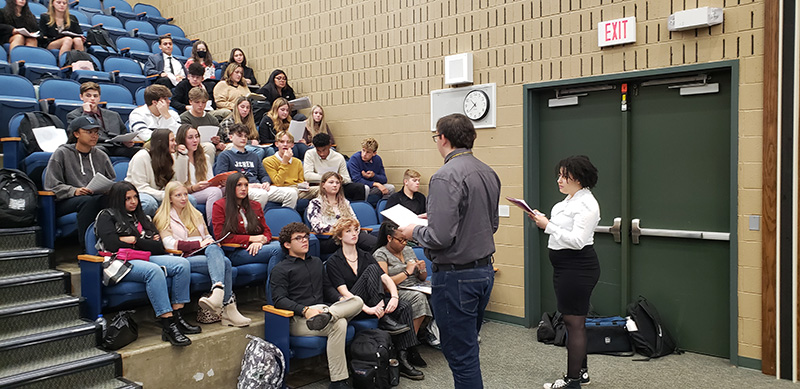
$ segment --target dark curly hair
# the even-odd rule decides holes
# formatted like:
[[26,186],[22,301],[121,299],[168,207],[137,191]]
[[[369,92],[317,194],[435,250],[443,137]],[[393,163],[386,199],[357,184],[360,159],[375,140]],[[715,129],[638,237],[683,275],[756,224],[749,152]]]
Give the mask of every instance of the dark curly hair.
[[281,230],[279,234],[279,241],[281,248],[285,254],[289,254],[289,250],[285,247],[284,243],[291,243],[292,235],[296,233],[300,233],[309,234],[310,232],[309,228],[305,224],[298,222],[293,222],[284,226]]
[[556,178],[564,172],[565,172],[568,177],[579,182],[581,187],[590,189],[597,185],[598,177],[598,170],[590,161],[588,157],[584,155],[578,155],[576,156],[571,156],[562,160],[556,165],[555,170]]

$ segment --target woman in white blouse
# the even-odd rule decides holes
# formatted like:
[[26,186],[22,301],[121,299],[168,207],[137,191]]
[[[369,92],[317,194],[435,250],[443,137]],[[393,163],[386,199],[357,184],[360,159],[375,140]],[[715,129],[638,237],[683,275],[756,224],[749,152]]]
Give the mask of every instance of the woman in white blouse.
[[564,200],[554,205],[549,219],[543,214],[536,210],[528,216],[549,236],[548,244],[550,260],[554,270],[553,279],[558,309],[562,313],[567,330],[568,369],[566,375],[552,383],[545,384],[545,388],[578,388],[590,382],[587,368],[585,319],[588,312],[591,293],[598,281],[600,274],[599,262],[593,246],[594,230],[600,219],[599,205],[590,190],[597,182],[597,170],[586,156],[573,156],[560,161],[556,167],[559,191],[567,196]]

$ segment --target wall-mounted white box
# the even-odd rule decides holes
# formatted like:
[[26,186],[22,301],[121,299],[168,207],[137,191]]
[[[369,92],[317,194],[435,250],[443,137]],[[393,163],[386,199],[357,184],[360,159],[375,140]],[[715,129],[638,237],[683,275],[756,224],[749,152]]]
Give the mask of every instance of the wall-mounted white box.
[[712,7],[703,7],[676,12],[672,14],[668,17],[668,31],[677,31],[688,30],[712,26],[723,23],[723,9]]
[[473,84],[473,56],[471,52],[469,53],[463,53],[454,55],[446,56],[444,60],[444,72],[445,76],[444,85],[456,85]]

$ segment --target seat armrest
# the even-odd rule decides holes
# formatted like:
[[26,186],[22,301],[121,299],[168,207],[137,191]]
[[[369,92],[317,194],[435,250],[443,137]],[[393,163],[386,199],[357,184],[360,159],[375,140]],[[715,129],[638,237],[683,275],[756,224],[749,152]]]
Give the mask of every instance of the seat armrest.
[[165,249],[165,251],[169,254],[177,255],[179,256],[183,255],[183,252],[181,250],[171,249]]
[[286,317],[288,318],[294,316],[293,312],[289,310],[280,309],[276,308],[272,305],[264,305],[262,308],[263,311],[270,314]]
[[3,160],[3,167],[8,168],[17,169],[20,156],[18,154],[18,146],[21,141],[21,137],[3,137],[5,138],[0,138],[0,142],[2,142],[2,149],[4,157]]
[[276,345],[284,354],[285,366],[284,372],[288,373],[291,356],[290,343],[290,334],[289,327],[290,319],[294,314],[290,311],[278,309],[271,305],[265,305],[261,308],[265,312],[264,335],[264,339]]
[[78,256],[78,260],[81,271],[81,295],[85,298],[85,303],[82,307],[81,312],[81,316],[92,321],[102,312],[102,268],[103,257],[83,254]]
[[39,199],[39,223],[42,229],[43,239],[45,247],[53,249],[54,248],[56,216],[55,205],[55,196],[54,192],[48,191],[38,191]]

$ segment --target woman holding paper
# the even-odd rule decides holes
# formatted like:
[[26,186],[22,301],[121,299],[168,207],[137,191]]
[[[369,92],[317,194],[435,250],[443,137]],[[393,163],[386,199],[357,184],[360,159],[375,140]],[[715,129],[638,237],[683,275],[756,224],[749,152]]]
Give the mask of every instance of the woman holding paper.
[[[53,0],[49,3],[47,13],[40,15],[39,26],[42,36],[44,47],[48,49],[59,49],[59,58],[65,53],[71,50],[77,50],[84,51],[84,46],[85,38],[79,25],[77,18],[69,13],[68,4],[68,0]],[[66,36],[65,32],[72,33]]]
[[213,177],[213,165],[215,150],[213,144],[207,142],[201,144],[199,131],[187,124],[183,124],[179,129],[176,136],[177,147],[174,156],[174,169],[177,181],[183,183],[189,193],[193,195],[198,202],[204,202],[206,206],[206,223],[210,225],[213,205],[216,201],[222,198],[222,191],[220,186],[211,186],[208,181]]
[[235,102],[238,97],[242,96],[246,96],[250,94],[249,89],[243,79],[243,68],[237,64],[230,64],[226,69],[222,81],[218,82],[213,91],[214,99],[218,109],[227,109],[233,111],[235,107]]
[[591,294],[600,277],[600,270],[598,258],[593,246],[594,231],[600,220],[600,211],[599,206],[590,189],[596,185],[598,177],[597,170],[586,156],[573,156],[560,161],[556,167],[557,181],[560,192],[567,195],[565,199],[552,207],[550,219],[536,210],[527,215],[549,236],[548,244],[550,260],[554,270],[553,279],[558,309],[563,314],[568,336],[567,344],[568,358],[567,375],[544,387],[561,388],[578,388],[589,382],[586,353],[587,341],[585,326],[585,319],[589,309]]
[[188,202],[188,195],[186,187],[177,182],[170,182],[165,189],[165,200],[157,211],[154,221],[166,249],[181,250],[191,266],[192,271],[209,275],[212,283],[211,297],[201,297],[198,303],[201,307],[222,315],[222,325],[240,327],[248,326],[252,320],[241,315],[232,296],[232,272],[231,263],[219,245],[215,242],[203,221],[202,214]]
[[[350,217],[355,218],[355,214],[344,194],[342,187],[342,178],[337,172],[327,172],[322,175],[318,198],[310,200],[307,210],[307,218],[314,234],[326,234],[330,233],[334,224],[343,217]],[[372,252],[377,241],[376,237],[362,230],[359,235],[358,246],[363,250]],[[329,254],[335,252],[338,248],[337,244],[331,239],[320,239],[320,250],[322,254]]]
[[9,55],[16,46],[22,45],[34,47],[38,47],[38,41],[39,29],[35,17],[30,10],[27,0],[8,0],[0,13],[0,43],[9,43]]

